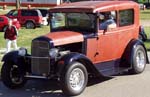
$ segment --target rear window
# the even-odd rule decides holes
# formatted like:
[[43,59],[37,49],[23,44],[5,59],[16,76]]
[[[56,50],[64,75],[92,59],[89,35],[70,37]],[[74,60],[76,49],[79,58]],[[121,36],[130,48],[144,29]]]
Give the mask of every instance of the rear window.
[[42,16],[45,17],[48,15],[48,10],[44,9],[39,9],[39,11],[40,11]]
[[36,10],[22,10],[21,13],[22,16],[38,16],[38,14]]
[[123,10],[119,11],[119,26],[122,26],[120,27],[125,26],[132,25],[134,22],[134,10],[132,9],[126,9],[128,10]]
[[4,18],[0,17],[0,22],[3,22],[4,20]]

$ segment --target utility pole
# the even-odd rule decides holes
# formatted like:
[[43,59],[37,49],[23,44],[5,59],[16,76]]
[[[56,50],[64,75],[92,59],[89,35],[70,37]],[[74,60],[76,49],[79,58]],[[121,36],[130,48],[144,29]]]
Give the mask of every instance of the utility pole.
[[20,0],[16,0],[16,9],[19,9],[20,7],[21,1]]

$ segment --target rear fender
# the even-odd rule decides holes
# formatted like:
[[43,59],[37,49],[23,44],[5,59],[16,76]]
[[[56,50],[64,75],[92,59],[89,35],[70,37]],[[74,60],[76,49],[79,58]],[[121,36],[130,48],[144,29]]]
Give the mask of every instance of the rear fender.
[[[135,40],[131,40],[126,48],[121,60],[121,66],[122,66],[132,67],[133,59],[132,60],[134,53],[134,51],[138,45],[142,45],[145,50],[146,56],[146,62],[149,63],[149,61],[146,48],[144,44],[141,40],[133,39]],[[124,64],[125,65],[123,65],[123,64]]]
[[87,69],[88,73],[91,73],[95,75],[96,76],[101,76],[101,74],[100,73],[94,65],[85,55],[77,53],[71,53],[69,54],[68,54],[61,58],[57,63],[56,72],[58,76],[62,74],[61,73],[65,70],[67,66],[71,65],[72,62],[77,61],[83,64]]

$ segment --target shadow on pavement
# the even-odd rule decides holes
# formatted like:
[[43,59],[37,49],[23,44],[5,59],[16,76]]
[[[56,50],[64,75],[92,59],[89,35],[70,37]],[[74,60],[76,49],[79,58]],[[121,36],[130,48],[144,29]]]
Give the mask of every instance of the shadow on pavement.
[[[0,83],[0,97],[69,97],[67,96],[66,96],[62,93],[59,82],[55,80],[41,80],[37,79],[39,80],[29,80],[25,86],[23,88],[19,89],[12,90],[5,87],[1,81]],[[104,78],[89,78],[89,81],[87,86],[89,87],[93,85],[98,84],[102,82],[107,81],[113,78],[109,77],[106,77]]]
[[29,80],[25,86],[23,88],[19,89],[12,90],[5,87],[1,81],[0,86],[0,97],[67,97],[69,96],[65,96],[60,89],[60,87],[57,81],[53,80],[54,81],[48,80]]

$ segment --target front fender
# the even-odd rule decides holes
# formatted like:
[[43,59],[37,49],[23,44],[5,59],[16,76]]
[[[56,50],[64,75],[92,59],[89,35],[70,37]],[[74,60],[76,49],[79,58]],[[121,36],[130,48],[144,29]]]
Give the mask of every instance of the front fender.
[[2,59],[2,62],[12,62],[17,63],[18,59],[18,57],[21,57],[18,55],[18,51],[14,51],[10,52],[4,55]]
[[58,74],[59,76],[61,74],[64,69],[65,71],[66,66],[72,65],[71,64],[72,62],[77,61],[81,63],[86,67],[88,72],[90,73],[94,73],[96,77],[97,76],[100,76],[101,74],[100,73],[94,65],[90,60],[91,59],[88,59],[85,55],[78,53],[71,53],[69,54],[68,54],[61,58],[57,63],[56,71]]
[[5,57],[2,58],[2,62],[7,62],[5,63],[9,62],[7,63],[11,62],[13,64],[17,65],[20,69],[22,71],[26,71],[31,72],[31,67],[30,63],[31,63],[30,55],[26,54],[28,55],[24,56],[24,57],[19,55],[18,51],[13,51],[11,52],[10,52],[3,56]]

